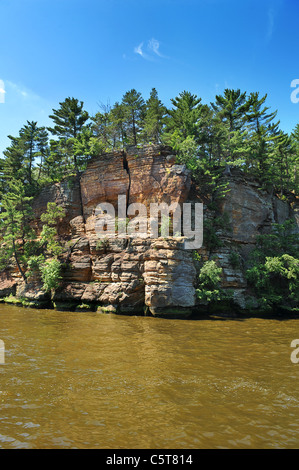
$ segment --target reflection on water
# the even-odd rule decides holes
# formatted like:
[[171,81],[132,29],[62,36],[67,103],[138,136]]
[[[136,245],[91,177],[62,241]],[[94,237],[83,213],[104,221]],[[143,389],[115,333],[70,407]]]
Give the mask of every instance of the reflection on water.
[[86,313],[70,313],[41,310],[42,311],[0,305],[0,338],[5,342],[5,365],[0,365],[0,448],[50,448],[159,449],[226,448],[299,448],[299,364],[293,364],[290,359],[292,340],[299,337],[299,320],[272,320],[254,319],[238,320],[222,319],[192,320],[166,320],[147,317],[132,317]]

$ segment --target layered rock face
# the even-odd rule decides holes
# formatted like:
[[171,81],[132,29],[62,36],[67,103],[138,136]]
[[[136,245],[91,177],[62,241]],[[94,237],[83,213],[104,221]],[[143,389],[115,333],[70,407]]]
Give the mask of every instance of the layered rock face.
[[[296,203],[293,210],[288,203],[283,201],[261,189],[256,181],[245,180],[240,170],[235,169],[230,177],[228,184],[229,191],[221,204],[221,212],[228,215],[230,224],[230,229],[224,234],[219,234],[223,242],[223,246],[217,249],[215,253],[218,259],[219,264],[223,269],[223,287],[232,291],[236,305],[242,309],[246,309],[250,306],[258,306],[253,294],[248,288],[247,282],[245,276],[245,270],[249,256],[255,246],[256,237],[261,234],[269,233],[272,224],[277,223],[282,224],[288,219],[294,219],[298,232],[299,228],[298,221],[295,216]],[[239,263],[233,264],[231,258],[232,252],[239,256]]]
[[[47,202],[55,202],[64,208],[67,215],[58,228],[59,234],[65,241],[68,248],[64,255],[65,267],[62,274],[63,279],[61,288],[55,293],[54,302],[59,307],[62,303],[87,304],[97,305],[104,311],[126,313],[147,313],[164,316],[189,316],[197,306],[196,291],[197,274],[193,250],[186,250],[183,237],[154,238],[148,237],[140,238],[110,236],[99,238],[97,233],[98,205],[102,203],[111,203],[117,213],[119,196],[126,196],[126,204],[143,203],[149,215],[151,203],[168,203],[200,202],[199,194],[192,198],[190,173],[184,165],[178,165],[170,148],[158,144],[141,148],[132,147],[122,151],[117,151],[94,158],[79,181],[63,182],[44,189],[32,204],[36,215],[35,227],[40,229],[40,214],[46,210]],[[198,251],[204,261],[215,255],[223,271],[222,288],[233,290],[235,303],[240,309],[246,309],[248,300],[253,298],[245,279],[244,262],[253,248],[257,234],[267,231],[273,222],[281,223],[295,215],[289,205],[261,190],[254,181],[245,181],[241,173],[234,170],[228,181],[230,190],[222,201],[220,212],[228,216],[230,230],[219,231],[218,235],[222,242],[221,247],[207,250],[207,239]],[[41,298],[45,295],[37,281],[24,289],[16,268],[12,267],[0,281],[0,294],[2,285],[4,295],[16,288],[27,298]],[[232,267],[231,252],[239,253],[241,262]],[[204,205],[204,219],[215,217]]]
[[[135,203],[142,203],[150,214],[150,203],[182,203],[186,201],[191,184],[190,173],[184,165],[175,165],[175,158],[170,148],[155,145],[141,148],[132,147],[124,151],[117,151],[94,158],[89,164],[80,181],[80,189],[76,183],[70,187],[64,183],[56,186],[49,191],[43,191],[34,203],[38,226],[40,214],[45,211],[48,202],[56,202],[66,210],[67,216],[63,224],[59,229],[59,233],[69,237],[69,251],[65,256],[66,268],[63,272],[63,286],[55,293],[54,301],[56,305],[66,302],[97,303],[106,311],[116,311],[126,313],[142,313],[146,311],[155,315],[166,314],[177,316],[190,314],[195,302],[195,271],[191,252],[184,249],[184,240],[171,238],[167,239],[113,237],[98,238],[96,224],[98,219],[97,208],[100,203],[109,203],[113,205],[117,218],[118,196],[126,196],[126,206]],[[29,286],[23,295],[28,297],[33,289]],[[80,197],[84,214],[80,212]]]

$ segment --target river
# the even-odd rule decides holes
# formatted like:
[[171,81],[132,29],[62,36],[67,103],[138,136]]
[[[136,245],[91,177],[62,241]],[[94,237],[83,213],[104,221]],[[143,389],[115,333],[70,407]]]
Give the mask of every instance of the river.
[[291,361],[291,341],[299,337],[299,322],[296,318],[287,320],[252,318],[246,319],[210,318],[195,320],[176,320],[107,314],[58,312],[49,310],[35,310],[0,304],[0,338],[5,344],[5,363],[0,365],[0,448],[11,449],[99,448],[104,449],[176,449],[299,448],[299,365]]

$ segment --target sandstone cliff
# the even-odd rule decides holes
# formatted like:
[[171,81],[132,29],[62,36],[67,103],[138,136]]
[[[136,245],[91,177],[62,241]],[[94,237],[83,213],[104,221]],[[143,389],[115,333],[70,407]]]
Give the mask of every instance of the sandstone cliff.
[[[94,158],[82,175],[79,183],[76,179],[63,182],[44,189],[34,201],[33,208],[36,216],[35,227],[40,228],[40,215],[46,210],[48,202],[55,202],[65,209],[66,217],[59,225],[58,231],[66,246],[62,285],[55,295],[53,301],[57,308],[75,308],[83,304],[98,307],[103,311],[126,313],[149,313],[154,315],[187,316],[196,311],[198,304],[195,293],[197,277],[196,264],[193,251],[184,249],[184,238],[110,238],[99,240],[95,229],[97,220],[97,204],[107,201],[116,207],[118,195],[126,195],[127,204],[142,202],[148,208],[151,202],[179,203],[204,201],[192,185],[190,174],[184,165],[177,165],[171,148],[158,145],[140,148],[132,147],[124,151],[117,151]],[[233,291],[234,306],[244,311],[249,304],[254,305],[255,300],[247,285],[244,272],[249,253],[254,246],[257,235],[267,230],[274,221],[280,223],[297,215],[289,204],[261,190],[255,181],[246,181],[240,171],[233,171],[228,180],[229,188],[217,211],[228,216],[229,230],[219,229],[217,235],[223,243],[215,249],[209,247],[206,239],[198,252],[204,261],[215,255],[223,271],[222,287]],[[48,298],[37,281],[24,287],[15,267],[11,266],[0,278],[0,296],[12,292],[27,298],[41,301]],[[241,262],[237,267],[231,265],[230,256],[232,251],[239,253]],[[216,215],[204,205],[204,218],[211,219]]]

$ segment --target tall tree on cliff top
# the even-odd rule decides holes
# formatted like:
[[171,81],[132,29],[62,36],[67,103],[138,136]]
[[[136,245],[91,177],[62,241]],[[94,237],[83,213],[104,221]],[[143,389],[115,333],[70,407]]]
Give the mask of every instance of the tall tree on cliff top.
[[126,111],[124,106],[117,101],[111,109],[110,103],[104,104],[100,104],[101,111],[96,113],[94,117],[91,118],[92,122],[92,126],[91,127],[95,141],[95,145],[98,154],[109,151],[116,148],[122,148],[125,143],[125,131]]
[[215,99],[215,103],[210,103],[215,113],[215,117],[219,120],[219,125],[223,124],[223,130],[222,135],[223,139],[221,143],[221,152],[226,162],[233,162],[243,153],[239,146],[246,138],[244,126],[245,120],[245,113],[248,111],[250,104],[246,97],[246,92],[241,93],[240,89],[235,90],[231,89],[225,89],[223,95],[216,95]]
[[250,136],[250,145],[251,149],[250,154],[250,158],[248,165],[252,173],[263,181],[271,180],[268,174],[271,164],[269,160],[269,156],[273,148],[274,143],[277,136],[279,122],[275,123],[273,121],[277,115],[277,111],[269,112],[269,107],[264,105],[268,94],[259,99],[259,93],[255,92],[250,94],[249,100],[250,106],[246,113],[246,121]]
[[[60,147],[60,155],[56,156],[61,159],[61,155],[65,154],[65,158],[70,160],[73,164],[74,169],[77,174],[80,171],[80,167],[82,163],[74,151],[74,145],[75,141],[86,126],[86,122],[89,118],[88,112],[83,109],[84,102],[78,102],[78,99],[67,97],[64,102],[60,102],[60,108],[56,110],[53,108],[53,114],[49,116],[54,122],[54,127],[49,127],[48,130],[55,136],[59,137]],[[84,155],[82,159],[84,161]]]
[[182,142],[188,137],[198,138],[198,125],[201,114],[201,99],[187,91],[183,91],[179,96],[171,100],[174,108],[167,110],[166,124],[164,136],[163,140],[171,145]]
[[162,131],[164,124],[163,118],[166,113],[166,108],[161,102],[158,97],[158,94],[155,88],[152,88],[149,99],[146,102],[143,124],[144,139],[145,143],[153,142],[154,143],[160,143]]
[[122,103],[123,109],[125,113],[125,125],[126,139],[128,144],[135,145],[140,142],[139,136],[142,129],[142,122],[144,115],[145,108],[145,104],[141,94],[134,89],[132,89],[125,93],[122,99]]
[[296,154],[296,146],[293,138],[286,133],[277,129],[274,143],[271,152],[269,153],[270,169],[274,186],[277,191],[279,190],[282,196],[290,191],[298,191],[298,185],[296,185],[294,168],[299,157]]
[[99,151],[99,153],[104,153],[102,152],[109,151],[113,146],[112,121],[111,111],[111,107],[109,103],[106,104],[100,103],[100,107],[101,111],[98,112],[91,118],[92,122],[91,128],[93,133],[93,137],[97,140]]
[[241,129],[244,121],[245,113],[249,108],[249,103],[246,97],[246,92],[241,93],[240,89],[236,90],[230,89],[224,89],[224,95],[216,95],[215,99],[215,103],[211,103],[212,107],[222,121],[227,123],[229,132]]
[[126,136],[125,124],[126,116],[126,111],[124,106],[122,103],[116,102],[112,108],[110,113],[111,121],[112,148],[124,147]]

